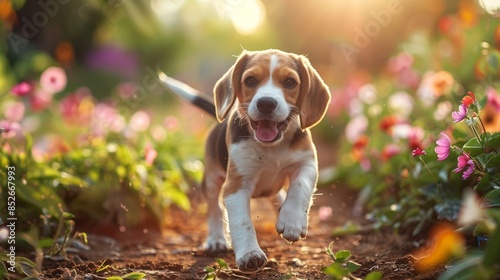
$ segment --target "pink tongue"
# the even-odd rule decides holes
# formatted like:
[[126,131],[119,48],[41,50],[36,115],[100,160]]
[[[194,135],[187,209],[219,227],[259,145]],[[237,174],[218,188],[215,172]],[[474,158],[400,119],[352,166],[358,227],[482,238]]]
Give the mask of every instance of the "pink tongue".
[[273,141],[278,136],[279,132],[278,128],[277,123],[272,121],[266,120],[262,120],[258,122],[258,123],[256,131],[256,137],[261,141],[270,142],[268,141]]

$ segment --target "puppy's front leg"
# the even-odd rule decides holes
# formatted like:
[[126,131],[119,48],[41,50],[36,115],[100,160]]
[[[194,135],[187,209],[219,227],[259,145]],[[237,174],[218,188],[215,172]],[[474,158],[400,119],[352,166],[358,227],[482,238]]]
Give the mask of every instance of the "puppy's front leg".
[[259,246],[257,241],[255,229],[252,223],[250,213],[250,204],[251,194],[250,190],[244,187],[231,185],[235,181],[228,180],[229,184],[226,184],[226,190],[234,190],[234,187],[238,188],[236,192],[224,193],[224,202],[227,210],[228,220],[232,242],[238,267],[243,272],[254,272],[260,270],[267,262],[267,258],[265,254]]
[[277,232],[283,236],[287,240],[291,242],[298,241],[301,237],[305,238],[307,234],[308,220],[309,209],[312,203],[312,195],[315,191],[318,177],[317,164],[316,158],[312,156],[312,158],[304,162],[294,175],[292,175],[291,182],[286,198],[279,212],[276,227]]

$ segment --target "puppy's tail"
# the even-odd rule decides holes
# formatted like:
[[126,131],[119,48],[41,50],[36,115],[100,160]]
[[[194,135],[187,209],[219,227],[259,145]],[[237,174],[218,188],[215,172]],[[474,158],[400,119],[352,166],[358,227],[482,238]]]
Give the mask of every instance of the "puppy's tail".
[[213,99],[209,96],[201,93],[195,89],[184,83],[168,76],[163,72],[159,72],[158,75],[159,79],[166,88],[177,96],[182,98],[186,100],[203,110],[209,114],[214,117],[216,116],[216,111]]

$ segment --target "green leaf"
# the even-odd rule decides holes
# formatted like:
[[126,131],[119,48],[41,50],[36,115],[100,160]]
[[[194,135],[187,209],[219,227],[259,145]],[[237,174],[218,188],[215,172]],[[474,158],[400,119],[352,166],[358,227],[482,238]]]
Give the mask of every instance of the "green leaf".
[[481,206],[484,207],[496,207],[500,206],[500,189],[494,189],[486,193],[486,194],[482,199]]
[[143,279],[146,275],[145,273],[136,272],[132,272],[132,273],[127,274],[122,277],[125,280],[139,280]]
[[441,280],[467,279],[474,279],[473,274],[472,268],[477,267],[480,265],[482,258],[481,256],[477,256],[473,257],[466,258],[460,262],[455,265],[451,266],[451,268],[445,271],[438,279]]
[[342,263],[348,260],[351,256],[351,255],[350,251],[346,250],[339,250],[335,255],[335,257],[336,261]]
[[466,152],[470,154],[470,156],[471,156],[475,157],[484,152],[484,150],[483,148],[476,137],[475,137],[471,139],[466,143],[465,143],[462,149]]
[[22,257],[16,257],[16,260],[21,270],[26,276],[31,277],[35,277],[39,275],[39,272],[36,267],[36,264],[30,260],[26,258]]
[[335,258],[335,254],[333,253],[333,249],[334,241],[331,241],[328,246],[328,247],[325,248],[326,252],[332,259],[333,261],[337,260]]
[[281,276],[280,279],[281,280],[287,280],[295,278],[293,277],[295,276],[291,273],[287,273],[287,274]]
[[365,277],[365,280],[378,280],[382,278],[383,274],[382,272],[378,271],[374,271],[370,273]]
[[339,280],[348,275],[349,275],[349,270],[345,267],[344,267],[339,263],[333,263],[332,265],[325,267],[322,270],[323,273],[335,279],[339,279]]
[[496,264],[500,263],[500,226],[497,226],[497,228],[492,236],[488,239],[488,243],[485,252],[483,263],[485,267],[491,267]]
[[491,135],[491,136],[487,138],[487,141],[488,147],[495,149],[500,147],[500,132],[496,132]]
[[123,280],[123,278],[119,276],[111,276],[104,279],[108,280]]
[[347,261],[346,265],[348,270],[352,273],[358,270],[362,265],[357,263],[353,261]]
[[204,280],[210,280],[215,279],[215,274],[211,273],[207,274],[203,279]]
[[346,222],[343,226],[337,227],[332,230],[332,236],[343,236],[358,233],[361,229],[361,227],[357,224],[350,222]]
[[8,273],[7,268],[4,262],[0,262],[0,277],[2,277],[2,279],[8,279],[6,280],[10,279]]
[[205,272],[213,272],[216,270],[214,268],[210,266],[206,266],[204,269]]
[[474,190],[480,192],[485,192],[489,190],[490,188],[490,178],[489,174],[485,174],[481,179],[478,184],[474,186]]
[[216,260],[220,268],[223,268],[228,269],[228,265],[227,264],[224,260],[220,258],[216,258]]
[[500,154],[497,154],[492,157],[487,161],[486,166],[488,168],[496,168],[500,167]]

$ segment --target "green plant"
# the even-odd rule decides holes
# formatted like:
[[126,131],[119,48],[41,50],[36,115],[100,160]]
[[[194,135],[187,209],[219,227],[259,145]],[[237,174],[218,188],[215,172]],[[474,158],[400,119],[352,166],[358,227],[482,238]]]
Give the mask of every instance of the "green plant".
[[[334,242],[332,241],[329,246],[325,248],[327,254],[332,258],[333,262],[332,264],[322,269],[323,273],[331,279],[336,279],[341,280],[346,279],[361,279],[353,275],[362,265],[351,260],[351,252],[347,250],[340,250],[334,253],[333,248]],[[367,280],[376,280],[381,279],[383,273],[375,271],[368,274],[365,278]]]
[[202,279],[207,280],[215,280],[222,273],[226,273],[224,272],[229,271],[229,268],[227,264],[223,259],[219,258],[215,258],[217,264],[216,264],[212,266],[205,266],[204,271],[208,274]]
[[232,269],[230,269],[225,260],[224,260],[220,258],[215,258],[216,262],[216,264],[212,266],[207,266],[203,269],[207,274],[205,275],[203,279],[206,280],[213,280],[218,279],[218,277],[222,274],[234,278],[249,279],[249,278],[240,274],[234,272],[236,271]]
[[[41,274],[40,270],[34,262],[27,258],[18,256],[15,257],[14,261],[9,257],[6,251],[2,248],[0,248],[0,279],[16,279],[11,277],[17,273],[26,276],[22,279],[27,280],[31,280],[40,279],[37,277]],[[10,262],[16,265],[8,267],[4,264]]]

